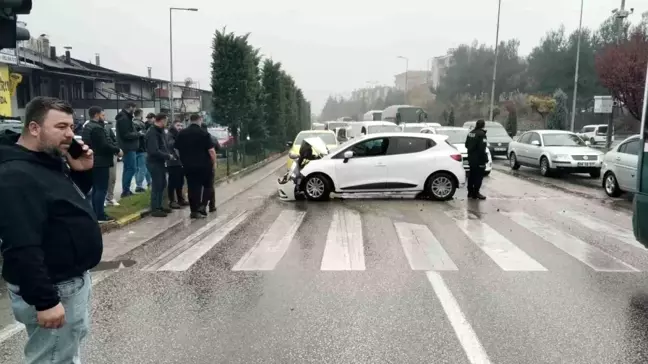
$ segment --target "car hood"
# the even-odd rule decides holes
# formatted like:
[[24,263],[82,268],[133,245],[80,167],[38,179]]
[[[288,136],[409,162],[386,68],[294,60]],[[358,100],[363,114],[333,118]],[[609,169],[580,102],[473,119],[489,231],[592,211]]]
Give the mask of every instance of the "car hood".
[[512,138],[511,138],[508,136],[489,136],[487,133],[487,139],[490,144],[491,142],[491,146],[496,146],[498,142],[499,143],[508,143],[512,142]]
[[568,146],[549,146],[543,148],[550,153],[557,154],[582,155],[602,155],[605,154],[596,149],[584,146],[574,146],[576,147]]

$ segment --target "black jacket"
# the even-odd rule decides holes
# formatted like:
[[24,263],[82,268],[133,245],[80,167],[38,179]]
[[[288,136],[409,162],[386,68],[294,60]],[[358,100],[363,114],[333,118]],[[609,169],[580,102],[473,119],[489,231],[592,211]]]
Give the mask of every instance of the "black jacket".
[[173,155],[175,159],[167,161],[167,166],[169,167],[178,166],[182,166],[179,156],[175,147],[175,142],[179,134],[179,132],[175,127],[171,127],[167,135],[168,146],[169,152]]
[[114,166],[114,156],[119,153],[120,149],[112,140],[109,135],[108,131],[104,122],[101,122],[90,120],[83,129],[82,136],[82,140],[93,150],[94,156],[94,167],[100,168],[108,168]]
[[15,144],[19,137],[17,133],[6,131],[0,135],[0,240],[0,251],[4,258],[2,275],[5,280],[20,287],[20,294],[27,303],[41,310],[52,308],[59,303],[58,292],[54,284],[79,276],[99,263],[102,255],[103,247],[102,235],[95,215],[89,203],[85,198],[92,185],[91,172],[80,172],[70,171],[63,159],[42,153],[32,152]]
[[148,125],[150,124],[146,122],[141,119],[142,118],[136,119],[134,117],[133,122],[136,131],[140,134],[138,148],[137,152],[142,153],[146,152],[145,138],[145,134],[148,130]]
[[171,159],[170,148],[169,150],[167,136],[163,129],[153,125],[147,132],[145,138],[146,142],[147,162],[152,163],[162,163],[162,164]]
[[120,148],[125,152],[137,151],[139,147],[140,133],[137,131],[133,122],[133,115],[122,109],[116,116],[116,124],[117,138]]
[[486,131],[483,129],[476,129],[471,130],[466,139],[465,146],[467,150],[468,156],[468,160],[470,165],[482,166],[483,165],[485,166],[488,161],[488,157],[486,151],[487,144]]

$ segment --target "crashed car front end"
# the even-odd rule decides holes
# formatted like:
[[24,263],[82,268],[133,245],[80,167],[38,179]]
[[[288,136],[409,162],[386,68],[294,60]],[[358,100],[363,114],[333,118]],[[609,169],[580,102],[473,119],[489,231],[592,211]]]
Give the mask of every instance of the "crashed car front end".
[[302,143],[299,154],[290,153],[289,157],[293,162],[290,168],[282,177],[278,178],[278,193],[280,201],[295,201],[304,199],[303,193],[300,189],[302,176],[300,170],[312,160],[319,159],[328,153],[328,149],[322,140],[317,138],[307,138]]

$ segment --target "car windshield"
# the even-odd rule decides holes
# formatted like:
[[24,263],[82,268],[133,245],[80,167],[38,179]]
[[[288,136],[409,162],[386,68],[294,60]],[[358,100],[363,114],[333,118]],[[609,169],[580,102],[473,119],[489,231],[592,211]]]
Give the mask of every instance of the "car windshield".
[[375,125],[367,127],[370,134],[385,132],[398,132],[400,131],[400,127],[396,125]]
[[445,129],[436,129],[437,134],[444,135],[448,136],[447,142],[451,144],[461,144],[465,143],[469,130],[465,129],[451,129],[453,130],[448,129],[444,130]]
[[580,137],[575,134],[567,133],[553,133],[551,134],[544,134],[543,136],[544,146],[548,147],[551,146],[584,146],[586,145]]
[[489,127],[484,128],[487,132],[487,137],[491,136],[492,137],[502,137],[506,136],[507,137],[509,136],[507,132],[503,127],[499,126],[493,126]]
[[304,139],[312,137],[319,137],[325,144],[329,145],[333,145],[337,144],[336,138],[333,133],[319,133],[305,132],[301,132],[296,138],[294,144],[300,146],[304,140]]

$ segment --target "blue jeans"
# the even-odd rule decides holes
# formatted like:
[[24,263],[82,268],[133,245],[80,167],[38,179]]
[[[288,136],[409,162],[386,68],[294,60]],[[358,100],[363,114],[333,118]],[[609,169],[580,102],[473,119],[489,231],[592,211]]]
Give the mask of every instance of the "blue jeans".
[[28,337],[24,350],[25,364],[80,364],[80,346],[89,331],[90,321],[90,299],[92,288],[91,276],[87,271],[83,276],[75,278],[56,284],[62,304],[65,310],[65,324],[60,329],[46,329],[39,326],[37,319],[37,312],[34,307],[26,303],[20,295],[19,286],[7,284],[13,312],[15,319],[25,325]]
[[167,187],[167,171],[166,166],[162,163],[149,163],[148,168],[150,172],[152,177],[151,194],[151,211],[162,209],[165,188]]
[[122,161],[123,161],[122,186],[122,195],[126,195],[131,194],[130,187],[131,187],[131,183],[136,173],[136,151],[130,151],[124,153]]
[[105,221],[106,219],[104,204],[108,190],[110,174],[110,167],[95,167],[92,172],[93,180],[93,185],[91,193],[91,197],[92,205],[98,220]]
[[151,175],[147,167],[146,158],[146,153],[142,152],[138,152],[136,155],[136,176],[135,174],[137,188],[143,188],[143,183],[146,178],[147,186],[151,186]]

